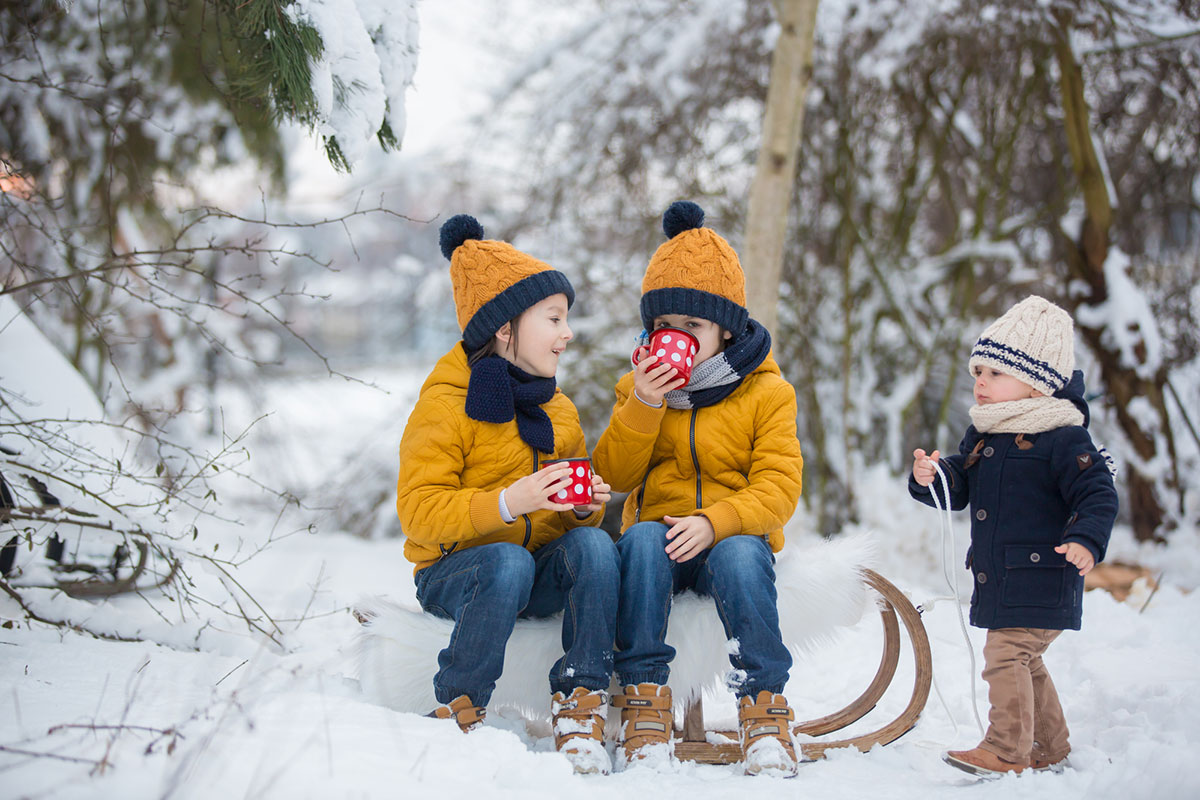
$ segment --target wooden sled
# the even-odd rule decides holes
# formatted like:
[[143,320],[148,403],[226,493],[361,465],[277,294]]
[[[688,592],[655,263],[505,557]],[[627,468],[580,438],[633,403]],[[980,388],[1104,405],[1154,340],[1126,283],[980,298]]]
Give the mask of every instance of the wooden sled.
[[[864,752],[877,744],[887,745],[907,732],[915,725],[927,701],[932,681],[932,659],[929,641],[919,613],[898,588],[873,570],[862,568],[864,582],[880,596],[879,608],[884,630],[884,646],[881,661],[873,680],[862,694],[843,709],[827,716],[793,725],[793,733],[818,736],[839,730],[859,720],[872,710],[888,688],[896,672],[901,650],[898,616],[907,631],[915,663],[915,680],[910,700],[900,715],[879,729],[856,737],[825,742],[803,742],[799,746],[805,760],[822,759],[828,749],[855,747]],[[675,742],[676,758],[710,764],[731,764],[741,761],[741,750],[736,731],[717,732],[727,743],[710,743],[703,722],[702,701],[698,698],[687,708],[681,738]]]
[[[0,472],[0,578],[8,581],[23,534],[31,542],[35,536],[41,541],[52,574],[68,576],[83,574],[82,578],[63,577],[50,584],[16,583],[10,589],[56,588],[72,598],[101,598],[162,588],[175,580],[181,562],[152,540],[151,534],[138,528],[122,529],[93,513],[66,506],[36,476],[24,475],[41,505],[17,505],[4,475]],[[109,541],[79,560],[76,547],[68,558],[64,541],[58,534],[59,529],[73,529],[98,537],[107,537]],[[165,575],[150,568],[151,556],[165,559],[170,566]],[[111,555],[101,552],[108,547],[113,547]],[[131,546],[136,552],[136,560],[132,558]],[[15,534],[5,542],[10,531]]]
[[[900,622],[906,628],[915,664],[914,683],[909,702],[897,719],[869,733],[841,740],[798,743],[804,759],[820,759],[828,749],[856,746],[861,751],[896,740],[914,726],[926,703],[932,683],[932,662],[929,641],[919,613],[896,586],[865,566],[845,567],[846,558],[821,560],[820,551],[809,551],[807,558],[780,565],[781,570],[808,568],[809,574],[787,573],[790,581],[836,570],[845,574],[846,585],[876,596],[884,634],[883,652],[876,674],[864,692],[839,712],[792,726],[795,733],[818,737],[841,729],[865,717],[888,690],[897,670],[902,648]],[[381,704],[399,710],[426,714],[434,705],[430,680],[437,667],[435,655],[449,638],[452,622],[376,601],[351,609],[363,627],[359,645],[360,673],[367,694]],[[711,602],[677,596],[672,618],[695,620],[700,608],[716,627],[715,640],[685,635],[675,647],[702,642],[715,653],[709,672],[687,680],[678,662],[672,676],[677,699],[676,720],[683,719],[683,731],[676,731],[675,753],[679,759],[712,764],[731,764],[742,760],[737,732],[705,731],[701,701],[702,687],[710,685],[729,664],[720,645],[724,637]],[[557,656],[552,652],[559,647],[560,623],[553,619],[519,621],[506,654],[506,675],[513,676],[508,688],[527,687],[531,676],[544,674]],[[535,690],[525,703],[515,703],[525,709],[546,707],[547,686]],[[542,641],[545,650],[538,659],[528,656],[533,641]],[[514,646],[515,640],[523,636],[522,645]],[[378,672],[385,663],[389,672]],[[682,706],[688,697],[697,698]],[[510,692],[509,702],[517,700]]]

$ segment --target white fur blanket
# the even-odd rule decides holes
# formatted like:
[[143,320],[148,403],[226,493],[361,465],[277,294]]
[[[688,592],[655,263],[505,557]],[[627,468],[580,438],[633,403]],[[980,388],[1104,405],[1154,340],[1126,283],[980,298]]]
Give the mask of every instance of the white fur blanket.
[[[859,570],[873,565],[873,546],[865,536],[845,536],[808,546],[786,548],[777,556],[776,581],[781,629],[785,642],[796,655],[835,634],[838,628],[856,624],[866,607],[867,591]],[[396,710],[426,714],[437,706],[431,681],[437,670],[437,655],[449,642],[454,623],[381,598],[365,598],[355,608],[366,618],[355,647],[361,685],[367,698]],[[666,641],[678,652],[671,666],[670,683],[679,720],[690,701],[704,690],[719,687],[730,670],[727,641],[712,599],[687,592],[675,597]],[[492,696],[491,707],[513,706],[532,719],[548,716],[550,691],[547,673],[561,654],[561,614],[550,618],[518,620],[506,649],[503,673]]]

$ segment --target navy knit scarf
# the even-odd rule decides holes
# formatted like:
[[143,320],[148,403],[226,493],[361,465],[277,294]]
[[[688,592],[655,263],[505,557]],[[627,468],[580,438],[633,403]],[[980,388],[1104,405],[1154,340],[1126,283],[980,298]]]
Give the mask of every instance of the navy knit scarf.
[[[750,374],[766,359],[771,347],[770,333],[759,323],[751,318],[742,334],[728,344],[725,350],[696,366],[687,385],[679,389],[668,392],[664,398],[670,408],[684,409],[711,406],[726,398],[738,388],[746,376]],[[648,342],[648,336],[644,330],[643,335]]]
[[503,423],[516,419],[520,438],[539,451],[549,454],[554,453],[554,430],[549,416],[540,406],[552,398],[556,388],[555,378],[543,378],[530,375],[499,355],[490,355],[472,364],[465,407],[467,415],[471,418],[482,422]]

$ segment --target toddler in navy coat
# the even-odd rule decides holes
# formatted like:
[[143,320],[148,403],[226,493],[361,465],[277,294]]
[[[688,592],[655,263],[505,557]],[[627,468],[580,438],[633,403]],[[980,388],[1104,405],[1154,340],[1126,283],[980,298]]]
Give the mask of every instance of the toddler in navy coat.
[[983,677],[989,686],[989,727],[983,741],[972,750],[945,753],[946,763],[982,776],[1058,767],[1070,751],[1067,727],[1057,694],[1041,656],[1062,630],[1081,628],[1083,577],[1103,558],[1117,511],[1117,497],[1107,462],[1090,439],[1082,373],[1074,370],[1074,325],[1068,313],[1041,297],[1032,296],[1013,307],[983,332],[972,351],[968,366],[975,380],[972,421],[955,455],[944,458],[916,449],[909,489],[915,499],[933,506],[932,490],[943,500],[941,483],[934,484],[938,463],[947,477],[951,509],[971,508],[971,544],[966,561],[975,581],[969,617],[973,625],[987,629]]

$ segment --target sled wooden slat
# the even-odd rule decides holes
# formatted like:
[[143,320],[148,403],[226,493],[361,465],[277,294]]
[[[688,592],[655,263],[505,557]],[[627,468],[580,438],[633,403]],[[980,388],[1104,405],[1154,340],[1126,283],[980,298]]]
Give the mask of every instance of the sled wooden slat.
[[703,718],[703,706],[698,696],[688,707],[684,720],[683,731],[683,742],[706,742],[706,736]]
[[696,741],[676,740],[675,745],[675,754],[677,759],[684,761],[691,761],[707,764],[725,765],[739,763],[742,759],[741,748],[736,739],[737,733],[730,732],[725,735],[734,737],[733,743],[709,743],[705,741]]
[[[894,678],[901,648],[897,615],[907,631],[914,658],[915,672],[913,691],[908,704],[897,718],[873,732],[844,740],[800,743],[800,749],[805,760],[821,759],[828,749],[852,747],[865,751],[877,744],[889,744],[914,726],[927,701],[932,681],[932,658],[928,637],[918,612],[896,587],[873,570],[862,569],[864,582],[881,596],[880,613],[884,629],[884,646],[880,664],[874,678],[862,695],[838,712],[793,726],[793,732],[815,736],[841,729],[860,719],[873,709]],[[730,739],[732,743],[709,743],[704,727],[701,700],[697,698],[686,711],[683,738],[675,743],[676,758],[712,764],[731,764],[742,760],[736,732],[719,732],[720,736]]]

